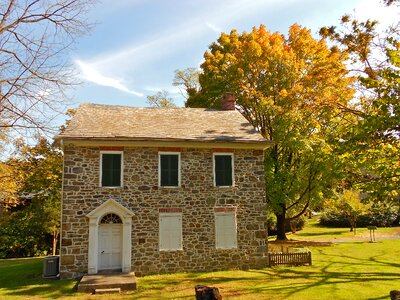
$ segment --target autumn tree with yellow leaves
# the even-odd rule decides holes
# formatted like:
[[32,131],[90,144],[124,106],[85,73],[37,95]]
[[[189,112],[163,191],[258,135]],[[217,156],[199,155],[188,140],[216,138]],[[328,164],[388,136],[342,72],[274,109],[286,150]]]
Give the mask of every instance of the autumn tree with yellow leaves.
[[352,84],[353,79],[349,77],[345,66],[346,54],[337,48],[329,48],[324,39],[315,39],[307,28],[295,24],[290,27],[288,35],[269,32],[264,25],[253,29],[250,33],[233,30],[228,34],[223,32],[204,55],[205,60],[201,67],[202,71],[199,76],[200,90],[196,93],[192,93],[185,104],[189,107],[219,107],[221,98],[225,92],[235,93],[237,101],[237,108],[246,118],[264,137],[273,141],[274,145],[265,151],[265,171],[267,200],[277,218],[278,240],[287,239],[284,228],[285,221],[297,219],[314,203],[322,200],[323,193],[328,190],[333,179],[335,164],[332,145],[339,140],[337,129],[346,114],[347,105],[353,94]]

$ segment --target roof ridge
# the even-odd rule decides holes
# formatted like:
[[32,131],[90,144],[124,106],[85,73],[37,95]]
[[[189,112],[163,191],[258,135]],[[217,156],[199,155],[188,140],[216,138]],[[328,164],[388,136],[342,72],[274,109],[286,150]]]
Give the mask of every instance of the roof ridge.
[[228,110],[219,109],[215,108],[202,108],[182,107],[162,107],[142,106],[137,106],[123,105],[105,104],[89,102],[83,102],[81,103],[80,103],[79,107],[88,107],[92,106],[92,107],[96,106],[101,107],[120,108],[141,109],[156,109],[154,110],[162,109],[175,110],[173,109],[180,110],[200,110],[219,111],[223,111],[228,112]]

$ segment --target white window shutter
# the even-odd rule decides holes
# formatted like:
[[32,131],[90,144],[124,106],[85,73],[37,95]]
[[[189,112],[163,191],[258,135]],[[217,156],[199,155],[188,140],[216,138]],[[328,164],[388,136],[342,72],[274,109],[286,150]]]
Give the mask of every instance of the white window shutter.
[[220,214],[215,214],[216,248],[226,249],[237,248],[237,237],[236,222],[236,218],[235,213],[224,213]]
[[159,224],[160,228],[159,232],[160,238],[159,237],[160,242],[159,246],[160,250],[182,250],[182,218],[181,214],[171,213],[163,213],[160,217],[160,222]]

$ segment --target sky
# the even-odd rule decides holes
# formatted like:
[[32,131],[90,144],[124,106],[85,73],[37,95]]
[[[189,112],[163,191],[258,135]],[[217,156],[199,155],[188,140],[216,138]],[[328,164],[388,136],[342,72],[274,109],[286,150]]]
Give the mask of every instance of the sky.
[[263,24],[272,32],[276,31],[286,34],[290,26],[294,23],[310,28],[316,37],[320,27],[324,26],[339,25],[340,17],[345,14],[353,15],[359,20],[370,18],[379,20],[383,26],[395,23],[400,19],[399,8],[395,6],[386,8],[378,0],[166,0],[103,0],[92,8],[87,18],[96,24],[89,34],[79,39],[75,47],[70,53],[70,58],[77,70],[83,84],[70,93],[75,106],[83,102],[136,106],[148,106],[146,95],[152,95],[161,90],[167,90],[178,106],[183,106],[184,100],[177,87],[172,86],[174,70],[192,67],[198,68],[202,62],[204,53],[212,42],[216,41],[221,32],[229,32],[233,29],[250,32],[253,27]]

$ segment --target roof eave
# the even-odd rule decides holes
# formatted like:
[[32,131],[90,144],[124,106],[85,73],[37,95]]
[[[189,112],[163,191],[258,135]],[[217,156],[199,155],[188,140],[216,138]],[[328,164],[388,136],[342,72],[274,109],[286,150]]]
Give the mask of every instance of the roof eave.
[[120,146],[143,147],[172,147],[195,148],[222,148],[245,149],[263,150],[273,145],[273,142],[265,139],[263,140],[239,140],[241,139],[231,140],[205,139],[200,140],[198,139],[177,139],[167,138],[163,139],[155,138],[146,138],[148,139],[138,138],[114,137],[110,138],[88,137],[89,136],[81,137],[73,137],[60,135],[56,137],[63,145],[88,146]]

